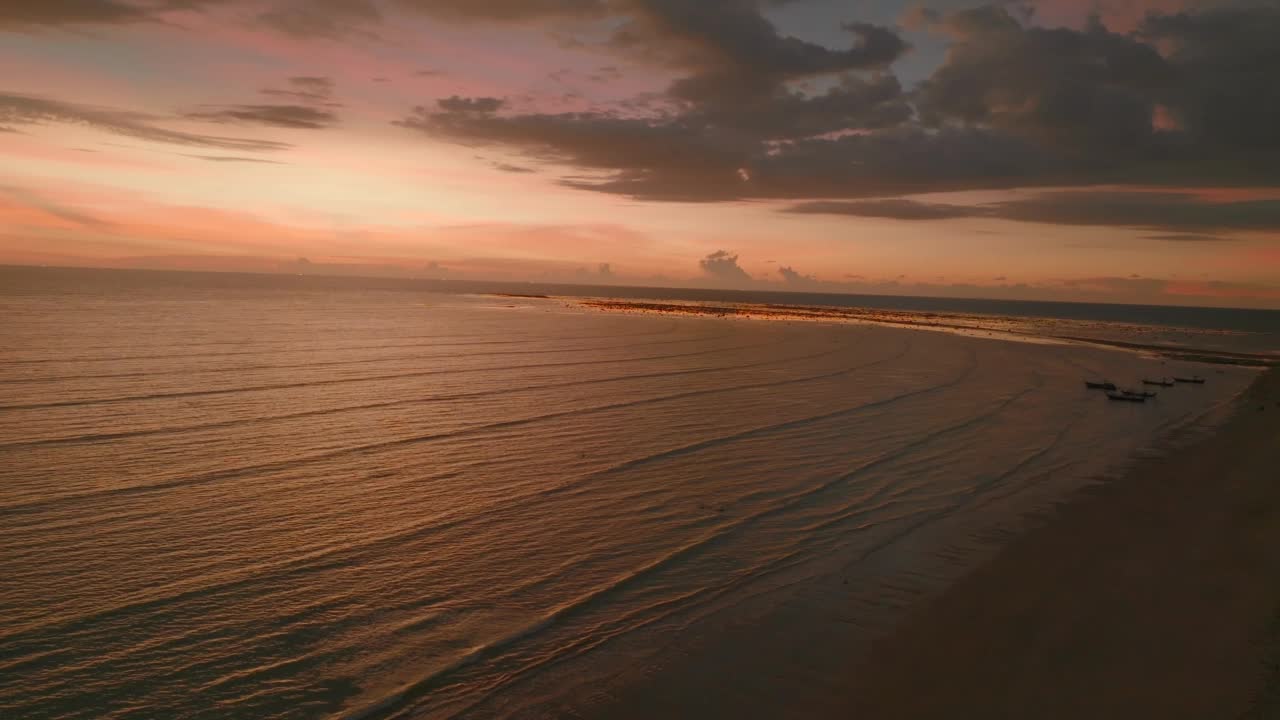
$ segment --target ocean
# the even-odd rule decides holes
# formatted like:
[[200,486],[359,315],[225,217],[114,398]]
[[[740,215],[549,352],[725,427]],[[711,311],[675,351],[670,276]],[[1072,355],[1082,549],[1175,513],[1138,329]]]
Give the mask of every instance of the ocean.
[[[565,298],[496,297],[487,292],[570,295],[532,286],[472,286],[330,278],[1,268],[0,296],[0,718],[386,718],[806,716],[838,696],[852,657],[906,611],[980,562],[1028,517],[1091,483],[1117,476],[1131,459],[1195,437],[1223,417],[1257,370],[1197,364],[1082,344],[1017,342],[890,327],[619,314],[594,311]],[[1226,330],[1248,347],[1271,346],[1277,314],[1195,309],[1053,308],[1043,304],[954,301],[953,310]],[[1143,376],[1197,373],[1208,383],[1165,388],[1149,403],[1117,403],[1083,387],[1085,376],[1135,383]],[[947,301],[901,299],[878,307],[936,310]]]

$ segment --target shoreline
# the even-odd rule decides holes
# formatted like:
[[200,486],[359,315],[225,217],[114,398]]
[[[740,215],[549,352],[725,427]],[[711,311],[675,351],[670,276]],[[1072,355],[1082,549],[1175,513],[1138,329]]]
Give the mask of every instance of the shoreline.
[[908,615],[851,670],[846,716],[874,718],[1235,718],[1255,720],[1280,716],[1280,556],[1280,488],[1273,479],[1280,464],[1280,370],[1263,373],[1241,397],[1231,418],[1206,437],[1162,456],[1140,459],[1121,478],[1081,490],[927,604]]
[[[1264,368],[1280,366],[1280,355],[1158,343],[1153,341],[1137,342],[1106,337],[1087,337],[1077,334],[1082,330],[1100,323],[1080,323],[1060,319],[899,310],[880,310],[864,308],[740,303],[706,304],[683,302],[657,302],[598,298],[588,299],[559,297],[555,299],[598,312],[788,322],[810,322],[840,324],[867,324],[1013,341],[1086,345],[1116,350],[1152,354],[1171,360],[1212,364]],[[1182,328],[1144,326],[1116,323],[1116,327],[1140,338],[1143,333],[1179,331],[1183,333],[1208,331]],[[1063,334],[1056,326],[1067,324],[1072,334]]]

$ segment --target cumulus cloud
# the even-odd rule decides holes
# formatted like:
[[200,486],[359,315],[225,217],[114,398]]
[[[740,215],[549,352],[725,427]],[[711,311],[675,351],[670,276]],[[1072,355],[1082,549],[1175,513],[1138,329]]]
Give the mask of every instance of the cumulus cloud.
[[[417,108],[399,124],[443,140],[504,147],[570,167],[566,185],[651,200],[720,201],[750,198],[786,198],[832,201],[952,190],[1195,183],[1270,186],[1280,184],[1280,136],[1268,129],[1280,125],[1280,88],[1267,69],[1279,66],[1280,9],[1268,6],[1211,7],[1175,15],[1150,14],[1133,33],[1113,32],[1096,19],[1081,29],[1038,27],[1001,4],[947,14],[923,13],[918,20],[945,29],[952,42],[944,63],[916,89],[904,89],[887,67],[908,49],[893,29],[848,23],[853,42],[840,50],[782,34],[754,0],[618,0],[611,2],[480,3],[424,2],[414,5],[441,16],[516,23],[547,17],[606,18],[612,33],[602,49],[673,69],[679,76],[658,98],[580,113],[518,113],[490,98],[452,98],[448,104]],[[971,216],[970,210],[886,205],[860,207],[861,214],[916,219]]]
[[815,287],[821,283],[815,276],[801,273],[789,266],[782,266],[778,268],[778,272],[782,277],[784,282],[791,287]]
[[243,152],[282,150],[292,146],[281,142],[192,133],[165,128],[156,124],[158,118],[138,113],[93,107],[42,97],[0,92],[0,123],[36,125],[50,123],[70,124],[91,127],[100,131],[147,141]]
[[699,265],[704,275],[711,279],[726,283],[738,283],[751,282],[752,278],[738,263],[739,255],[723,250],[719,250],[708,255],[699,261]]

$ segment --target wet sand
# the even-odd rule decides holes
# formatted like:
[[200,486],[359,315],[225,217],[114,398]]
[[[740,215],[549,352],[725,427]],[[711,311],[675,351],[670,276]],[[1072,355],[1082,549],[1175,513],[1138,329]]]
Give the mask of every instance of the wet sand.
[[1166,456],[1141,460],[1123,479],[1097,486],[1059,507],[1039,526],[1011,543],[989,562],[903,621],[850,675],[849,704],[838,716],[861,718],[1239,718],[1254,720],[1280,717],[1280,391],[1280,373],[1272,369],[1249,389],[1236,415],[1215,434]]

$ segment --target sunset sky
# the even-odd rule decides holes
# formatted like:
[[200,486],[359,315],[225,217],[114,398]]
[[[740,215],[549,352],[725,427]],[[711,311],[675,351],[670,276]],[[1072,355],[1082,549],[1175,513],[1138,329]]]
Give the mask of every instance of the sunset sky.
[[9,0],[0,6],[0,263],[301,272],[1280,307],[1280,3],[1179,0],[1050,1],[1002,4],[852,0]]

